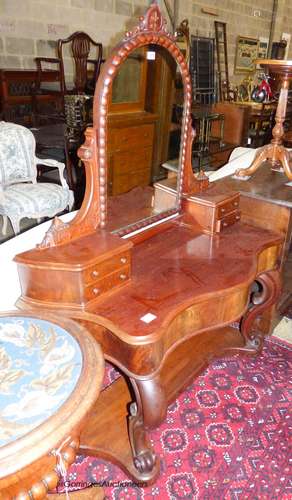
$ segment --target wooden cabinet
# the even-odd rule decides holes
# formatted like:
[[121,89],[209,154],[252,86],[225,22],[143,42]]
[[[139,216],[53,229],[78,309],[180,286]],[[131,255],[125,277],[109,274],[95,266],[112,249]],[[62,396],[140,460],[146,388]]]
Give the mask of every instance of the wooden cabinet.
[[[0,68],[0,114],[5,121],[11,121],[25,125],[32,125],[33,101],[33,91],[37,78],[37,70],[11,69],[4,69]],[[54,82],[59,81],[59,71],[51,70],[44,71],[45,82]],[[56,95],[43,95],[38,97],[40,101],[47,103],[51,101],[56,101]]]
[[110,195],[115,195],[127,192],[138,186],[148,186],[151,182],[153,147],[155,124],[157,118],[155,114],[144,112],[135,113],[113,114],[110,116],[108,152],[109,173],[108,190]]

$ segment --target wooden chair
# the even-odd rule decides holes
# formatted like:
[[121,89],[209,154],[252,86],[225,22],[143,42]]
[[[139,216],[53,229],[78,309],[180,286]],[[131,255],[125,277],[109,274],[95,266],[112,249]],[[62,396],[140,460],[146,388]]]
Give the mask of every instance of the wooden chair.
[[[35,58],[38,74],[36,86],[36,95],[46,93],[54,95],[59,94],[63,97],[68,94],[82,94],[86,93],[93,94],[96,81],[99,75],[101,64],[105,61],[102,57],[103,49],[102,44],[93,40],[90,36],[83,32],[75,32],[66,39],[59,39],[57,45],[57,58],[39,57]],[[60,76],[60,81],[59,89],[46,88],[44,85],[46,81],[43,76],[45,64],[55,64],[58,68]],[[69,54],[70,51],[74,61],[74,80],[72,86],[66,80],[64,60],[64,53],[65,47],[69,47]],[[96,49],[96,58],[90,58],[90,53],[92,45]],[[93,71],[89,71],[89,66],[93,67]]]
[[[105,61],[102,57],[103,48],[101,43],[94,41],[90,36],[83,32],[75,32],[66,39],[59,39],[57,45],[57,58],[35,57],[37,68],[37,80],[34,95],[34,122],[37,126],[63,122],[65,126],[64,149],[69,179],[70,188],[77,189],[76,182],[76,173],[74,167],[77,163],[76,153],[84,138],[83,133],[90,122],[89,109],[92,107],[88,105],[88,96],[92,95],[100,72],[101,64]],[[47,64],[57,66],[59,73],[58,86],[46,86],[45,68]],[[64,60],[67,53],[72,55],[74,62],[74,81],[70,83],[66,77]],[[56,110],[43,113],[40,107],[45,95],[51,96],[51,101],[56,102]],[[95,57],[90,57],[91,48],[96,51]]]
[[[7,219],[9,218],[15,235],[20,231],[20,220],[26,217],[39,219],[43,217],[52,217],[59,213],[63,212],[68,206],[71,211],[73,204],[73,193],[69,189],[63,174],[65,167],[64,163],[59,162],[53,159],[45,159],[39,160],[35,155],[35,140],[33,134],[29,129],[13,123],[4,122],[0,122],[0,215],[3,216],[3,225],[2,232],[6,235],[7,225]],[[58,170],[61,185],[54,183],[39,183],[36,181],[37,175],[37,164],[59,169]]]

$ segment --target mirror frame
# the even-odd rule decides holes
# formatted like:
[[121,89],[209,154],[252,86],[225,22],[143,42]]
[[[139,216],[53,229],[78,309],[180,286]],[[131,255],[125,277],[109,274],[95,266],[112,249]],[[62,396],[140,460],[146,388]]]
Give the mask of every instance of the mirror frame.
[[175,43],[175,37],[168,32],[166,26],[166,21],[162,16],[159,6],[155,0],[150,6],[145,15],[140,17],[138,26],[132,31],[126,32],[125,37],[113,50],[111,54],[102,67],[95,90],[93,108],[93,128],[87,128],[85,134],[85,143],[78,149],[78,155],[85,165],[86,173],[86,186],[84,199],[81,207],[74,219],[70,223],[65,223],[56,217],[38,248],[45,248],[60,245],[92,233],[99,229],[106,229],[107,215],[107,126],[112,82],[120,66],[124,61],[135,49],[151,44],[163,47],[172,55],[180,70],[183,82],[184,100],[184,108],[182,122],[181,139],[177,185],[176,208],[148,217],[114,233],[123,236],[146,227],[180,212],[183,194],[188,194],[200,192],[208,186],[208,178],[201,172],[195,176],[192,169],[192,143],[195,135],[191,121],[192,86],[188,67],[183,55]]

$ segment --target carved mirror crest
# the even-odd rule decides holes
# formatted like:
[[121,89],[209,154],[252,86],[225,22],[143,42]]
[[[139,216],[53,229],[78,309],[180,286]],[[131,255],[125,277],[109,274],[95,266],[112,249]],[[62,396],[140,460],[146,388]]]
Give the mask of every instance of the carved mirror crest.
[[187,64],[172,35],[167,31],[166,23],[156,2],[153,2],[149,8],[145,16],[140,17],[139,25],[132,31],[127,32],[124,39],[113,51],[103,66],[95,90],[93,109],[93,127],[86,130],[86,139],[84,144],[79,150],[79,155],[86,167],[86,189],[83,203],[77,215],[70,223],[66,224],[56,218],[41,247],[53,246],[93,232],[98,228],[107,229],[107,215],[109,203],[108,188],[109,165],[108,160],[108,127],[113,85],[114,80],[122,65],[127,59],[136,57],[137,52],[159,49],[165,51],[172,57],[180,71],[183,83],[184,103],[181,125],[181,134],[178,164],[177,192],[173,208],[157,213],[152,213],[140,219],[133,221],[118,229],[118,234],[122,236],[137,230],[144,228],[153,223],[164,219],[179,212],[181,203],[182,194],[201,190],[202,184],[206,186],[206,179],[196,178],[193,173],[191,163],[191,151],[194,134],[192,129],[190,112],[191,104],[191,81]]

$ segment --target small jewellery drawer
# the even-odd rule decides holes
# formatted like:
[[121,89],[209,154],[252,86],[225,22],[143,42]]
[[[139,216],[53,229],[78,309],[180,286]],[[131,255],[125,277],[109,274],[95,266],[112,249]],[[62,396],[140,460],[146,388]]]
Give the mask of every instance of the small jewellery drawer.
[[217,207],[217,214],[216,214],[218,219],[224,218],[232,212],[236,210],[238,210],[239,206],[239,196],[232,199],[233,200],[228,200],[226,203],[222,204]]
[[90,301],[98,297],[104,293],[108,291],[117,287],[117,286],[125,284],[130,278],[130,266],[125,266],[118,271],[110,274],[86,287],[84,292],[86,301]]
[[100,262],[93,266],[92,266],[84,271],[84,280],[86,285],[95,282],[100,279],[127,265],[130,265],[130,251],[124,252],[110,258],[110,259]]
[[241,216],[241,212],[239,210],[235,210],[224,217],[218,220],[216,224],[216,232],[219,232],[234,224],[235,222],[239,221]]

